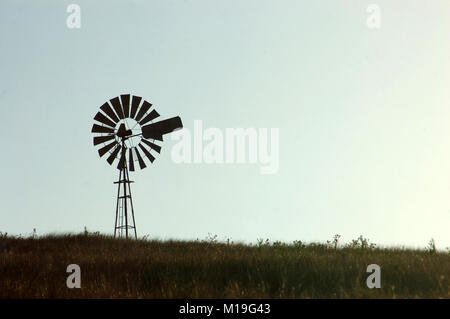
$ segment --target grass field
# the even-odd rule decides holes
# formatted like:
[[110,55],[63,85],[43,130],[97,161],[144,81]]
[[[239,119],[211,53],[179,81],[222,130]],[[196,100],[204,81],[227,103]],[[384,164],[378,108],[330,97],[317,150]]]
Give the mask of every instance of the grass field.
[[[0,235],[0,298],[446,298],[450,298],[450,253],[432,250],[384,249],[371,246],[363,237],[346,245],[338,245],[337,240],[324,244],[295,242],[291,244],[263,241],[250,245],[216,242],[215,238],[202,241],[121,240],[101,235],[87,234],[21,238]],[[81,289],[68,289],[65,281],[69,275],[66,271],[68,264],[78,264],[81,269]],[[381,289],[369,289],[365,283],[369,274],[366,270],[368,264],[378,264],[381,268]]]

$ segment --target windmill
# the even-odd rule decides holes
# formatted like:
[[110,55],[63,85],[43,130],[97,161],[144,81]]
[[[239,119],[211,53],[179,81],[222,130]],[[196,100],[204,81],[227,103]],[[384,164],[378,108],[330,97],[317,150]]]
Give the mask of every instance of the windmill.
[[152,104],[139,97],[128,94],[123,94],[104,103],[93,119],[99,123],[94,122],[91,132],[95,134],[93,141],[94,146],[101,146],[98,150],[100,157],[107,155],[106,160],[111,166],[117,158],[117,167],[119,174],[119,178],[114,184],[118,184],[114,233],[114,237],[118,236],[128,238],[129,231],[134,231],[134,236],[137,240],[136,226],[130,184],[129,171],[135,171],[135,162],[138,162],[140,169],[146,168],[145,156],[152,164],[155,159],[153,152],[160,153],[162,147],[155,142],[158,141],[163,142],[163,136],[183,127],[179,116],[160,121],[153,122],[160,115],[155,109],[151,109]]

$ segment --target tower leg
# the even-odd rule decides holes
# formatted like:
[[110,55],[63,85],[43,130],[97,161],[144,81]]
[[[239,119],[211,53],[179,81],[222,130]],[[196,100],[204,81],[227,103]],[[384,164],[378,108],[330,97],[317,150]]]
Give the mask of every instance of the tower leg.
[[[119,231],[119,237],[121,237],[120,230],[120,212],[119,208],[120,198],[120,183],[118,183],[117,199],[116,204],[116,214],[115,221],[114,234],[114,238],[116,238],[117,232],[118,229]],[[119,178],[118,180],[120,181],[122,177],[122,170],[120,170],[119,174]]]
[[137,239],[137,233],[135,219],[134,214],[134,210],[131,193],[131,188],[130,184],[133,182],[129,181],[129,172],[127,168],[126,170],[126,178],[128,181],[128,187],[129,199],[131,208],[131,212],[133,227],[132,227],[134,230],[135,239]]

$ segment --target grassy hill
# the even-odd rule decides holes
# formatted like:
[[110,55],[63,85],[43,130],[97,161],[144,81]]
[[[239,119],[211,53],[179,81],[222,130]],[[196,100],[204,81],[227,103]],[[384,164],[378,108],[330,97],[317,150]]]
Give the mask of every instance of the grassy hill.
[[[298,241],[291,244],[260,242],[254,245],[218,243],[213,237],[207,241],[191,241],[121,240],[96,234],[48,236],[36,238],[23,238],[0,236],[0,298],[230,298],[450,298],[450,254],[433,250],[384,249],[373,247],[361,238],[344,247],[336,246],[337,242],[324,244],[304,244]],[[381,289],[369,289],[366,285],[367,274],[366,269],[369,264],[381,265]],[[66,285],[67,274],[66,269],[69,264],[78,264],[81,269],[81,289],[69,289]]]

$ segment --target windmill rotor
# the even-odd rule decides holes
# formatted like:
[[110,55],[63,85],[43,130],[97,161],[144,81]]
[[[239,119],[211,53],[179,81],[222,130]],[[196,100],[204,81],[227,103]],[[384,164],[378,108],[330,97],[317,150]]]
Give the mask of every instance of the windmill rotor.
[[138,96],[133,96],[129,94],[124,94],[113,98],[103,104],[100,109],[94,117],[95,123],[93,124],[91,132],[94,133],[93,144],[98,147],[98,153],[101,158],[107,154],[107,161],[111,166],[116,160],[120,162],[116,168],[121,169],[124,161],[128,164],[130,170],[134,170],[136,160],[140,169],[146,168],[145,159],[152,164],[155,159],[156,153],[160,153],[161,147],[156,141],[163,142],[163,135],[182,128],[182,123],[180,117],[176,117],[156,122],[152,122],[161,116],[152,106],[152,104]]
[[[174,117],[160,121],[154,121],[161,116],[154,108],[152,104],[138,96],[127,94],[122,94],[102,104],[99,111],[94,115],[94,123],[90,132],[94,134],[93,144],[97,149],[99,156],[104,157],[109,164],[114,166],[116,161],[119,172],[118,189],[114,235],[118,231],[121,238],[124,232],[128,239],[128,230],[134,230],[135,238],[137,238],[131,194],[129,171],[134,171],[138,166],[141,170],[147,167],[147,163],[153,163],[156,155],[161,152],[161,146],[157,142],[162,142],[164,135],[183,128],[181,117]],[[130,203],[132,221],[128,217],[128,207]]]

